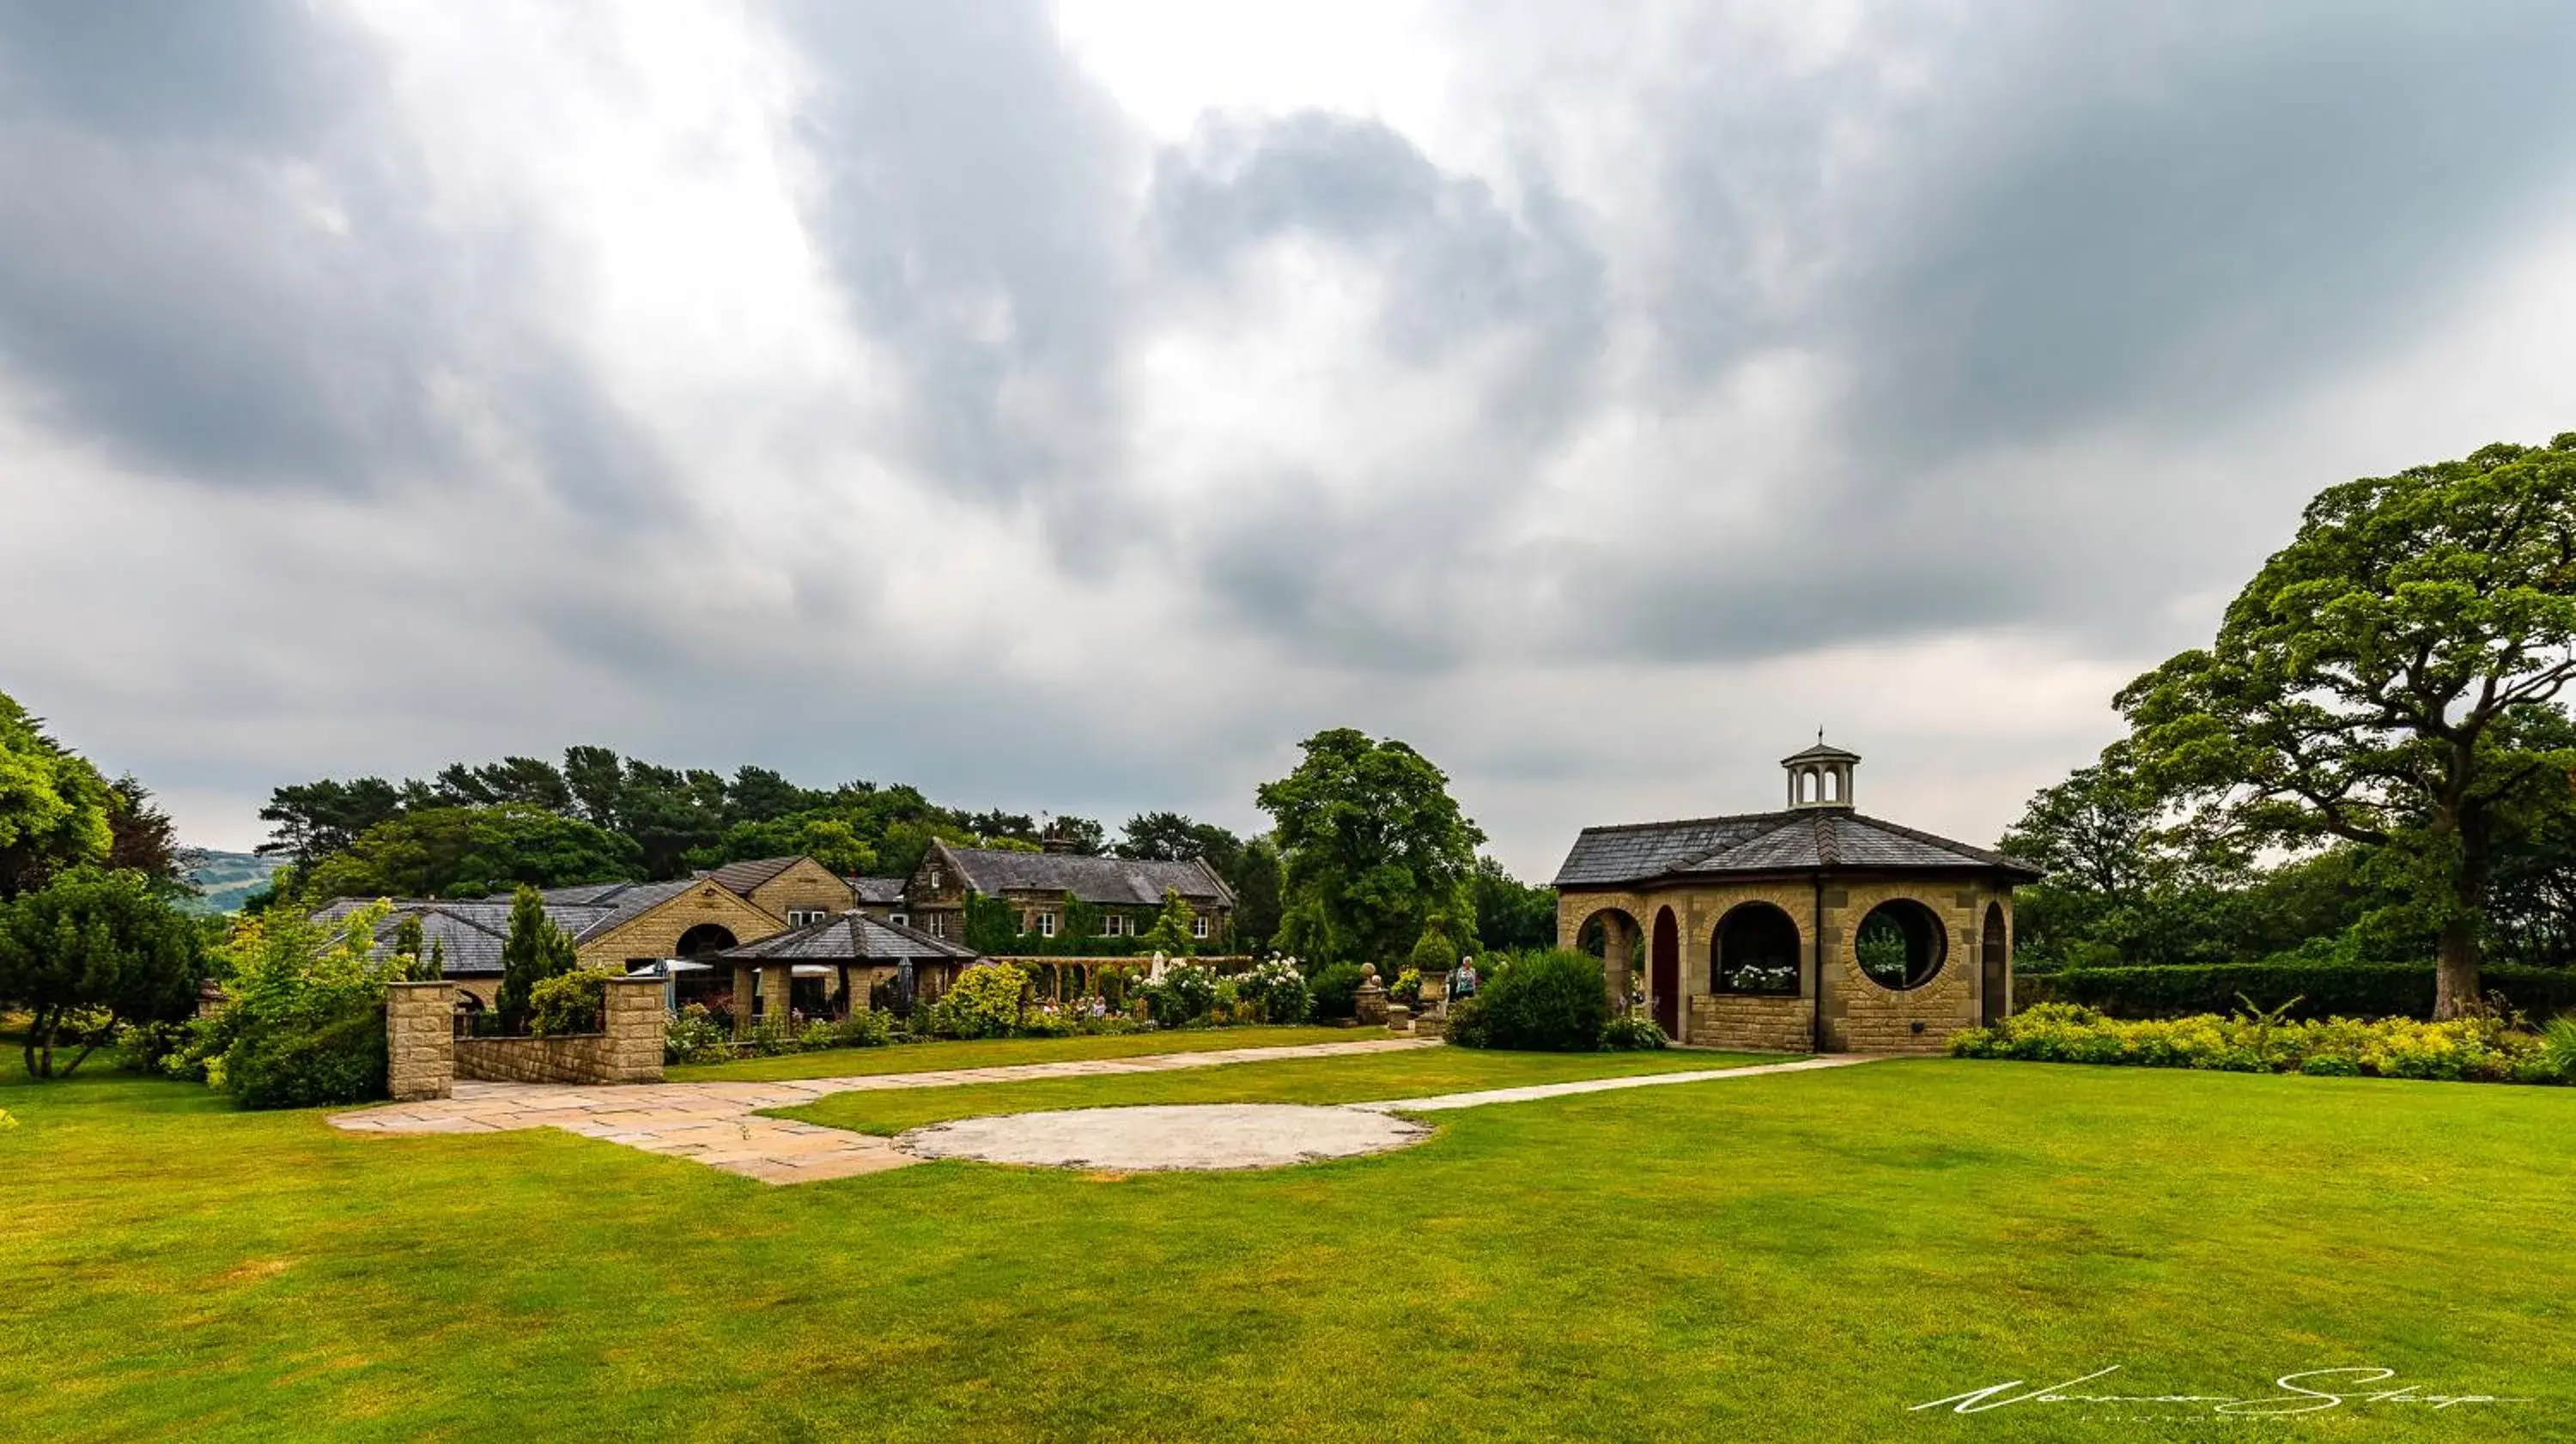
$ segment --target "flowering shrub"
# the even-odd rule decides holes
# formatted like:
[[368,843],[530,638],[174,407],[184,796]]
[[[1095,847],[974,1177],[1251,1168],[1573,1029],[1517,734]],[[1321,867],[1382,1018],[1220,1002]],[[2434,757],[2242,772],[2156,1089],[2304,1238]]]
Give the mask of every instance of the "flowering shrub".
[[1599,1047],[1604,1051],[1659,1050],[1669,1046],[1669,1039],[1651,1018],[1641,1013],[1627,1013],[1611,1017],[1602,1027]]
[[996,1038],[1010,1036],[1021,1022],[1023,998],[1028,988],[1028,975],[1010,964],[988,963],[967,968],[928,1010],[929,1031],[935,1036],[954,1038]]
[[1167,967],[1161,979],[1146,984],[1142,990],[1151,1017],[1158,1026],[1169,1028],[1207,1020],[1218,1000],[1219,982],[1216,974],[1205,965],[1189,962],[1176,962]]
[[690,1003],[666,1021],[664,1057],[666,1064],[721,1061],[731,1056],[729,1021],[720,1022],[711,1010],[701,1003]]
[[2255,1072],[2298,1072],[2313,1075],[2539,1083],[2576,1081],[2576,1020],[2558,1019],[2545,1034],[2532,1032],[2508,1014],[2425,1022],[2405,1018],[2284,1020],[2282,1010],[2138,1021],[2116,1020],[2076,1004],[2039,1004],[1987,1028],[1965,1030],[1950,1037],[1950,1050],[1955,1056]]
[[560,1036],[601,1031],[604,1006],[604,986],[610,975],[605,969],[581,968],[542,979],[531,988],[529,996],[530,1031],[537,1036]]
[[1313,996],[1306,979],[1291,959],[1275,958],[1258,964],[1234,979],[1239,999],[1253,1009],[1258,1020],[1275,1024],[1300,1024],[1305,1022],[1313,1010]]
[[1401,971],[1389,991],[1389,1002],[1415,1008],[1420,1004],[1422,991],[1422,974],[1419,969],[1408,967]]

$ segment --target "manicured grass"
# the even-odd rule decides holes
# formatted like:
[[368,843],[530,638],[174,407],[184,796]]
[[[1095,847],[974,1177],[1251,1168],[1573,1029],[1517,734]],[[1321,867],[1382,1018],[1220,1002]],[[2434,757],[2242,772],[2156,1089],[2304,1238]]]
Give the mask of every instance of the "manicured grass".
[[[20,1128],[0,1133],[0,1339],[11,1437],[58,1439],[1059,1438],[1949,1440],[2555,1440],[2576,1436],[2576,1091],[1928,1060],[1570,1097],[1440,1114],[1440,1135],[1411,1151],[1277,1172],[1116,1178],[949,1163],[784,1189],[558,1132],[357,1140],[306,1114],[233,1114],[202,1089],[98,1074],[56,1085],[0,1084]],[[2378,1364],[2437,1391],[2528,1397],[2508,1406],[2359,1405],[2291,1420],[2217,1420],[2174,1406],[2024,1405],[1964,1418],[1906,1406],[2010,1379],[2053,1382],[2117,1363],[2098,1391],[2252,1394],[2291,1369]],[[1211,1072],[1255,1089],[1285,1063]]]
[[1323,1104],[1374,1101],[1586,1079],[1788,1062],[1790,1055],[1671,1050],[1640,1053],[1549,1054],[1501,1053],[1443,1047],[1359,1057],[1250,1062],[1202,1070],[1103,1077],[1079,1077],[915,1090],[837,1094],[775,1114],[868,1133],[890,1135],[924,1124],[989,1114],[1150,1104],[1242,1102]]
[[927,1042],[742,1059],[719,1064],[677,1066],[666,1071],[670,1081],[763,1080],[866,1075],[1231,1049],[1382,1040],[1395,1036],[1380,1028],[1246,1026],[1090,1036]]

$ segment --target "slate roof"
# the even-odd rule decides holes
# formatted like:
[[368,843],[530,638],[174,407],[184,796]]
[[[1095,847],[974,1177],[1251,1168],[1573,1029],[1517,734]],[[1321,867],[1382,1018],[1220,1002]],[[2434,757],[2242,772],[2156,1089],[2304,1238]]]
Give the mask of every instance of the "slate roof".
[[1231,907],[1236,901],[1227,886],[1201,861],[1152,861],[1058,853],[1032,853],[942,846],[941,851],[956,864],[966,885],[991,897],[1018,890],[1069,893],[1086,904],[1159,905],[1167,888],[1188,899]]
[[862,877],[851,879],[857,900],[860,904],[899,906],[904,902],[908,879],[903,877]]
[[[431,938],[445,942],[444,971],[452,975],[473,976],[501,973],[500,950],[508,935],[513,898],[507,894],[473,899],[398,900],[376,931],[377,956],[389,951],[404,914],[418,915],[422,921],[425,948]],[[705,879],[689,878],[663,882],[590,884],[542,890],[547,918],[577,943],[601,935],[664,901],[702,883]],[[312,915],[317,921],[336,922],[373,899],[335,899]]]
[[801,860],[799,855],[731,862],[712,870],[707,876],[729,890],[746,897],[756,888],[772,880]]
[[1838,808],[1808,808],[1791,811],[1585,829],[1554,879],[1558,888],[1603,887],[1656,879],[1812,871],[1963,870],[2006,873],[2026,881],[2040,877],[2040,870],[1995,852]]
[[834,962],[889,962],[904,959],[966,960],[980,956],[971,949],[917,930],[850,913],[819,923],[797,928],[713,955],[726,960],[788,960]]

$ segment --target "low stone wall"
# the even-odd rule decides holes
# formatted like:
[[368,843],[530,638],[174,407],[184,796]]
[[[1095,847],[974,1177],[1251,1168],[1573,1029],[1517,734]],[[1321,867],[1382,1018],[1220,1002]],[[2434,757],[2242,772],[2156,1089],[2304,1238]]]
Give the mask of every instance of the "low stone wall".
[[620,1084],[661,1082],[664,1029],[663,984],[648,976],[610,980],[604,985],[603,1032],[548,1038],[457,1038],[453,1033],[454,984],[442,983],[391,984],[388,995],[389,1091],[398,1102],[451,1096],[453,1080],[575,1084]]
[[1690,997],[1689,1042],[1702,1046],[1805,1053],[1814,1049],[1812,1003],[1795,995],[1701,994]]
[[507,1082],[585,1084],[615,1081],[605,1076],[608,1067],[609,1035],[601,1033],[545,1037],[454,1038],[455,1076],[464,1080]]

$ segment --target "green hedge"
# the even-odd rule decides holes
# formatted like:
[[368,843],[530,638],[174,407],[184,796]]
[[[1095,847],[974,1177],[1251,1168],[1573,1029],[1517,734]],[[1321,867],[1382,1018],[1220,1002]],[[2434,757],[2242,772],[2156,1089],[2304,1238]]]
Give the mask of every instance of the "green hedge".
[[[2016,976],[2016,1006],[2055,1001],[2087,1006],[2116,1018],[2149,1018],[2231,1013],[2240,1007],[2239,996],[2266,1010],[2299,1000],[2286,1016],[2304,1019],[2335,1017],[2430,1017],[2436,992],[2432,964],[2259,963],[2081,968]],[[2536,1019],[2576,1009],[2576,970],[2490,965],[2482,969],[2481,988]]]

